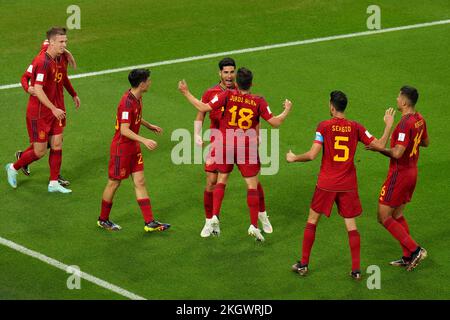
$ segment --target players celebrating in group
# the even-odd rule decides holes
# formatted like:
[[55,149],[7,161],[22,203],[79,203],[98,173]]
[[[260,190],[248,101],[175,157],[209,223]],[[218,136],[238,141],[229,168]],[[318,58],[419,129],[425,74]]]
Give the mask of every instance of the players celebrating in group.
[[[204,207],[206,219],[205,224],[201,232],[201,237],[208,237],[211,235],[220,235],[219,219],[219,214],[213,215],[213,193],[214,189],[217,184],[218,174],[218,164],[214,162],[215,149],[211,148],[209,153],[205,162],[206,182],[206,187],[204,193]],[[219,63],[219,72],[220,82],[216,85],[206,90],[202,97],[202,102],[207,103],[219,97],[217,96],[227,90],[235,90],[236,86],[235,82],[236,78],[236,72],[235,74],[236,65],[234,60],[230,58],[224,58]],[[260,182],[258,182],[257,187],[259,202],[259,210],[258,217],[263,226],[264,233],[272,233],[273,229],[266,212],[265,203],[264,191]],[[209,114],[211,130],[219,130],[222,116],[224,111],[224,106],[215,110],[210,110]],[[205,112],[198,111],[195,121],[195,141],[197,145],[203,145],[202,136],[201,137],[202,126],[205,116]],[[215,144],[215,135],[211,133],[210,138],[211,146]],[[225,188],[225,184],[221,183],[216,189],[221,190]],[[259,124],[256,129],[259,133]]]
[[258,227],[259,212],[260,208],[259,204],[258,179],[260,168],[260,163],[258,151],[258,125],[261,117],[274,127],[279,127],[290,112],[292,104],[288,99],[284,103],[285,110],[278,116],[273,116],[267,103],[264,98],[250,93],[250,89],[253,83],[253,74],[248,68],[239,68],[236,79],[237,85],[236,90],[227,90],[215,96],[208,104],[197,99],[191,94],[185,81],[180,81],[178,86],[180,91],[195,108],[202,112],[222,113],[219,126],[221,135],[215,137],[214,146],[214,154],[210,156],[215,163],[219,173],[213,193],[212,225],[213,229],[218,227],[219,221],[217,217],[220,213],[225,188],[229,175],[233,169],[234,164],[236,164],[247,185],[247,203],[249,208],[251,225],[248,230],[248,234],[255,237],[257,241],[264,241],[264,237]]
[[[331,92],[328,106],[331,118],[319,123],[313,144],[309,151],[298,155],[289,150],[285,157],[289,163],[313,161],[322,152],[322,162],[303,237],[301,259],[291,267],[293,271],[303,276],[309,272],[310,258],[319,220],[322,215],[329,217],[335,202],[339,213],[343,217],[348,234],[351,257],[351,278],[361,280],[360,251],[360,237],[355,220],[363,212],[359,196],[354,158],[358,142],[362,142],[368,150],[376,151],[390,158],[389,173],[379,195],[378,220],[402,246],[403,254],[399,260],[392,261],[390,265],[404,267],[411,272],[427,255],[427,251],[412,238],[404,214],[406,204],[411,201],[417,180],[419,149],[429,145],[426,122],[415,108],[419,95],[415,87],[403,86],[397,98],[397,109],[402,113],[402,117],[392,134],[390,148],[386,146],[394,120],[395,111],[390,107],[384,114],[385,129],[379,141],[358,122],[346,119],[345,112],[348,103],[346,95],[340,91]],[[202,126],[207,112],[210,119],[210,150],[205,161],[206,183],[204,195],[205,224],[201,232],[201,238],[220,234],[219,216],[229,176],[236,164],[247,185],[247,203],[250,215],[248,233],[258,241],[266,240],[257,222],[261,222],[264,233],[272,233],[273,229],[266,212],[264,192],[258,177],[261,167],[258,148],[260,139],[260,117],[277,129],[284,121],[292,109],[292,102],[286,99],[283,104],[284,110],[277,116],[273,115],[266,100],[262,97],[251,93],[253,74],[247,67],[236,70],[235,60],[225,57],[219,63],[219,83],[206,91],[200,101],[193,96],[184,80],[178,82],[178,89],[198,111],[195,123],[195,144],[203,146]],[[24,90],[30,94],[26,114],[27,129],[31,145],[25,151],[16,153],[17,162],[6,164],[7,179],[12,188],[16,188],[18,169],[29,175],[29,164],[45,156],[48,145],[50,149],[49,163],[50,169],[48,192],[71,193],[66,187],[68,182],[60,177],[63,135],[66,119],[63,92],[65,88],[72,97],[76,107],[80,107],[80,101],[67,76],[67,64],[75,65],[75,61],[67,48],[66,28],[54,27],[47,32],[47,40],[25,73],[21,80]],[[100,227],[112,231],[119,231],[121,227],[109,219],[114,197],[122,181],[131,175],[134,185],[136,198],[144,219],[144,231],[149,232],[167,230],[171,225],[155,220],[145,182],[143,157],[140,144],[152,151],[157,147],[157,142],[139,135],[140,124],[157,134],[161,134],[163,129],[144,120],[142,114],[143,106],[142,97],[151,86],[150,71],[146,69],[133,69],[127,77],[132,87],[124,93],[117,109],[115,131],[110,148],[109,179],[103,193],[100,214],[96,224]]]
[[322,214],[329,217],[334,203],[337,204],[338,212],[344,219],[348,233],[350,249],[352,258],[352,270],[350,274],[355,279],[361,279],[360,262],[360,235],[357,229],[355,218],[362,214],[362,209],[358,193],[356,170],[354,163],[354,158],[358,141],[374,148],[381,148],[385,146],[393,121],[394,109],[387,109],[384,119],[386,126],[382,137],[378,140],[369,133],[362,125],[357,122],[346,119],[345,112],[347,105],[347,97],[342,91],[333,91],[330,95],[329,107],[331,119],[323,121],[318,125],[313,145],[309,151],[300,155],[296,155],[290,151],[286,155],[287,162],[305,162],[314,160],[323,149],[321,168],[314,195],[310,207],[308,220],[304,232],[302,257],[300,261],[292,266],[293,271],[297,272],[301,275],[307,275],[311,250],[315,239],[316,227]]

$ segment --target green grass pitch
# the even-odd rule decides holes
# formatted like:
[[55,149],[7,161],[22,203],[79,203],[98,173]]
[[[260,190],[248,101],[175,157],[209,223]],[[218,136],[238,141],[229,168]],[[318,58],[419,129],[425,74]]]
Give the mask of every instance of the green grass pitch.
[[[260,177],[265,188],[267,208],[275,231],[260,245],[246,234],[249,222],[244,183],[235,169],[226,191],[221,222],[222,234],[219,239],[201,239],[199,234],[204,222],[202,199],[205,177],[202,165],[173,165],[169,155],[175,144],[169,137],[176,128],[193,129],[194,110],[177,91],[177,81],[185,77],[196,97],[217,81],[217,58],[152,67],[153,88],[144,97],[144,118],[163,127],[165,134],[159,138],[142,128],[142,134],[158,140],[159,148],[153,152],[144,151],[146,178],[155,214],[161,220],[173,224],[169,231],[161,234],[144,234],[142,217],[134,197],[131,181],[124,181],[116,196],[111,217],[124,228],[120,233],[108,233],[96,227],[102,192],[107,179],[108,150],[113,134],[116,108],[121,95],[128,87],[126,72],[71,80],[83,103],[76,112],[67,97],[68,123],[65,133],[62,174],[72,181],[73,195],[50,194],[46,191],[48,172],[47,157],[31,165],[32,177],[18,176],[19,185],[16,191],[8,186],[4,172],[0,185],[0,236],[70,265],[76,265],[88,273],[149,299],[449,299],[449,273],[448,244],[450,239],[448,186],[450,166],[448,113],[450,26],[445,25],[234,55],[238,65],[250,67],[255,75],[253,92],[264,94],[274,113],[280,113],[283,99],[288,98],[294,102],[293,112],[280,129],[280,168],[277,175]],[[81,30],[69,31],[69,48],[76,57],[81,73],[264,45],[366,31],[367,8],[374,1],[272,1],[268,0],[230,1],[95,1],[80,0],[75,3],[81,7]],[[331,219],[322,219],[318,227],[310,264],[311,272],[305,279],[290,272],[290,266],[299,258],[302,235],[320,163],[287,165],[284,160],[284,153],[291,148],[298,153],[310,147],[317,123],[328,118],[327,100],[330,90],[341,89],[349,96],[348,117],[359,121],[379,137],[383,128],[382,116],[386,107],[395,106],[396,93],[403,84],[415,85],[421,94],[417,108],[427,120],[431,146],[421,152],[418,184],[412,201],[405,212],[412,234],[429,252],[429,258],[412,273],[388,266],[387,262],[401,255],[400,247],[376,220],[377,196],[388,169],[388,158],[359,149],[356,157],[360,192],[364,213],[357,221],[361,236],[362,268],[377,264],[381,269],[381,290],[368,290],[365,280],[356,284],[348,277],[350,255],[344,223],[334,210]],[[16,83],[36,53],[48,26],[66,23],[66,9],[73,1],[40,1],[35,3],[19,0],[1,2],[0,39],[0,85]],[[67,273],[0,245],[0,299],[119,299],[123,297],[83,280],[81,290],[67,290]],[[27,97],[21,88],[0,90],[0,165],[12,162],[15,150],[27,147],[25,116]],[[450,18],[450,4],[447,0],[421,1],[380,1],[382,29]]]

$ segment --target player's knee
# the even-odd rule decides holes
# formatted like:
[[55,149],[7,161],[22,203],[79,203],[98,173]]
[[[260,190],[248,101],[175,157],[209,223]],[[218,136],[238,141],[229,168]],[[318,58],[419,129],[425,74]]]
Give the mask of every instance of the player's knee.
[[206,188],[205,187],[206,191],[211,192],[215,191],[214,190],[215,185],[217,184],[209,181],[207,181]]
[[137,178],[134,180],[134,184],[136,188],[145,188],[146,184],[145,182],[145,178],[141,177],[143,178]]
[[217,183],[217,178],[208,177],[206,183],[206,187],[207,191],[213,191],[214,187]]
[[114,190],[118,188],[120,186],[121,182],[120,180],[110,180],[112,179],[108,180],[108,186],[110,189],[114,189]]
[[62,141],[60,142],[56,142],[51,144],[51,149],[56,150],[61,150],[62,148]]
[[47,151],[47,149],[43,148],[35,148],[34,150],[35,154],[38,158],[42,158],[44,155],[45,157],[45,155]]

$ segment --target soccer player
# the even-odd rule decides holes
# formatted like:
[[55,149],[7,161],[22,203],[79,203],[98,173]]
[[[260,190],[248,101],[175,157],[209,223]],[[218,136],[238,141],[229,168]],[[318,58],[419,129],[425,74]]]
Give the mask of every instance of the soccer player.
[[145,138],[139,134],[141,123],[148,129],[158,134],[163,133],[161,128],[146,121],[142,117],[142,107],[143,109],[142,97],[148,90],[151,84],[150,73],[149,69],[134,69],[129,73],[128,79],[132,87],[124,93],[118,106],[116,119],[115,132],[110,149],[109,174],[109,179],[103,193],[100,216],[97,222],[98,226],[107,230],[116,231],[121,230],[120,226],[109,220],[110,213],[114,196],[122,181],[131,175],[133,180],[137,202],[144,218],[144,230],[147,232],[167,230],[170,226],[169,224],[160,223],[154,219],[150,200],[145,183],[143,155],[141,151],[140,142],[149,150],[154,150],[157,146],[156,141]]
[[[80,105],[80,100],[69,79],[67,73],[67,65],[70,64],[75,70],[76,64],[74,57],[66,48],[64,53],[58,57],[57,57],[60,67],[59,73],[62,74],[62,79],[58,83],[58,93],[60,96],[60,100],[63,104],[60,108],[65,111],[64,98],[64,87],[72,97],[76,108],[78,109]],[[31,95],[35,95],[34,88],[30,83],[36,70],[35,65],[36,58],[34,59],[22,76],[21,80],[21,84],[26,93]],[[60,175],[58,177],[58,182],[65,187],[71,183]],[[47,39],[42,43],[40,54],[46,51],[49,45],[49,41]],[[30,175],[30,170],[28,165],[21,168],[21,169],[24,174],[28,176]],[[19,160],[24,151],[18,150],[15,155],[17,160]],[[51,148],[50,143],[48,143],[47,148]],[[33,148],[32,143],[28,149]],[[65,126],[65,120],[61,123]]]
[[50,179],[48,187],[49,192],[71,193],[71,190],[66,188],[59,184],[58,177],[60,172],[61,162],[62,134],[64,126],[65,116],[65,111],[60,108],[63,106],[62,96],[58,92],[58,84],[62,79],[61,67],[59,58],[65,51],[67,41],[66,28],[54,27],[47,32],[47,37],[49,41],[49,45],[46,51],[39,54],[35,60],[35,69],[31,83],[34,88],[35,95],[30,95],[27,110],[27,127],[30,140],[34,148],[28,148],[14,164],[10,163],[6,165],[8,181],[13,188],[17,188],[17,170],[41,158],[46,154],[48,141],[51,146],[49,161],[50,169]]
[[[205,165],[206,179],[206,186],[204,192],[204,196],[205,224],[201,232],[201,237],[207,237],[220,234],[220,228],[218,224],[213,224],[213,216],[212,212],[213,206],[213,191],[217,181],[218,174],[217,165],[213,160],[215,152],[212,148],[207,157]],[[220,82],[216,85],[206,90],[202,97],[202,102],[207,103],[224,91],[235,89],[235,85],[236,73],[235,74],[236,64],[232,58],[224,58],[218,63]],[[258,190],[260,199],[259,204],[259,212],[258,216],[263,225],[264,232],[268,233],[272,233],[273,229],[267,215],[265,206],[264,192],[260,182],[258,185]],[[201,132],[206,113],[198,111],[195,121],[195,140],[198,145],[203,145]],[[220,130],[220,121],[223,112],[222,108],[214,111],[209,112],[210,124],[210,129]],[[212,133],[209,140],[212,146],[214,142],[214,136]]]
[[[257,128],[261,117],[274,127],[279,127],[290,112],[292,104],[289,100],[285,101],[284,106],[285,110],[278,116],[273,116],[267,103],[264,98],[250,93],[253,80],[253,75],[251,71],[245,68],[240,68],[236,74],[237,90],[228,90],[214,97],[208,104],[197,99],[191,94],[185,81],[179,81],[179,89],[189,102],[201,112],[216,111],[224,107],[220,128],[222,135],[221,142],[222,150],[216,150],[215,159],[219,173],[217,183],[214,188],[213,195],[212,224],[214,228],[219,228],[218,218],[228,177],[236,163],[247,185],[247,203],[249,208],[251,224],[248,230],[248,234],[255,237],[259,241],[264,241],[264,237],[258,227],[259,201],[260,196],[257,188],[258,184],[258,174],[260,170],[260,164],[258,152],[258,135]],[[219,153],[227,158],[225,162],[221,161]]]
[[419,95],[417,89],[410,86],[403,86],[400,90],[397,100],[397,104],[398,110],[402,113],[402,117],[399,123],[394,130],[391,138],[390,149],[382,148],[383,149],[371,148],[379,151],[384,155],[390,158],[390,163],[387,178],[382,187],[379,198],[378,213],[378,220],[392,235],[401,244],[403,251],[403,257],[396,261],[392,261],[390,265],[405,267],[409,271],[413,270],[421,261],[427,257],[427,251],[423,248],[419,246],[409,233],[409,228],[404,216],[404,210],[407,203],[411,201],[416,184],[418,171],[417,164],[419,157],[419,151],[420,147],[428,147],[429,143],[429,139],[425,120],[420,113],[416,111],[415,106],[418,100]]
[[385,147],[393,121],[393,116],[395,112],[392,108],[387,110],[384,117],[385,127],[382,138],[378,140],[374,137],[358,122],[347,120],[344,113],[347,105],[347,97],[342,91],[333,91],[330,95],[329,107],[331,119],[320,122],[316,130],[316,135],[311,149],[307,152],[296,156],[291,150],[287,153],[286,158],[288,162],[306,162],[314,160],[320,152],[323,152],[321,167],[314,195],[311,203],[303,240],[302,260],[292,266],[292,270],[303,276],[307,274],[310,255],[315,238],[316,227],[322,214],[329,217],[334,203],[336,203],[339,213],[344,219],[348,234],[352,260],[352,270],[350,274],[356,280],[361,280],[360,263],[360,236],[357,229],[355,218],[362,214],[362,209],[358,193],[356,170],[354,163],[354,157],[358,141],[370,146]]

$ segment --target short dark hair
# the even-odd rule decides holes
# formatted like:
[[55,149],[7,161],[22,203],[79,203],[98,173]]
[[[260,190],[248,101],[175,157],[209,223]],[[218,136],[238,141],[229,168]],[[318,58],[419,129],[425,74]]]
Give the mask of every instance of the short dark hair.
[[138,87],[140,83],[147,81],[147,80],[150,76],[150,70],[146,69],[133,69],[130,73],[129,72],[128,79],[132,87],[134,88]]
[[419,96],[417,89],[411,86],[405,85],[400,90],[401,95],[405,96],[409,101],[412,106],[415,106],[418,100]]
[[244,67],[240,67],[237,72],[236,81],[238,85],[239,88],[243,90],[247,90],[251,87],[253,78],[253,76],[252,72],[248,69]]
[[218,65],[220,70],[224,70],[222,69],[227,66],[231,66],[236,67],[236,65],[234,59],[228,57],[221,60]]
[[51,27],[46,33],[46,38],[49,40],[57,35],[66,35],[67,29],[63,27]]
[[337,91],[332,91],[330,94],[330,102],[336,110],[336,111],[340,112],[344,112],[346,108],[348,101],[346,95],[341,91],[335,90]]

